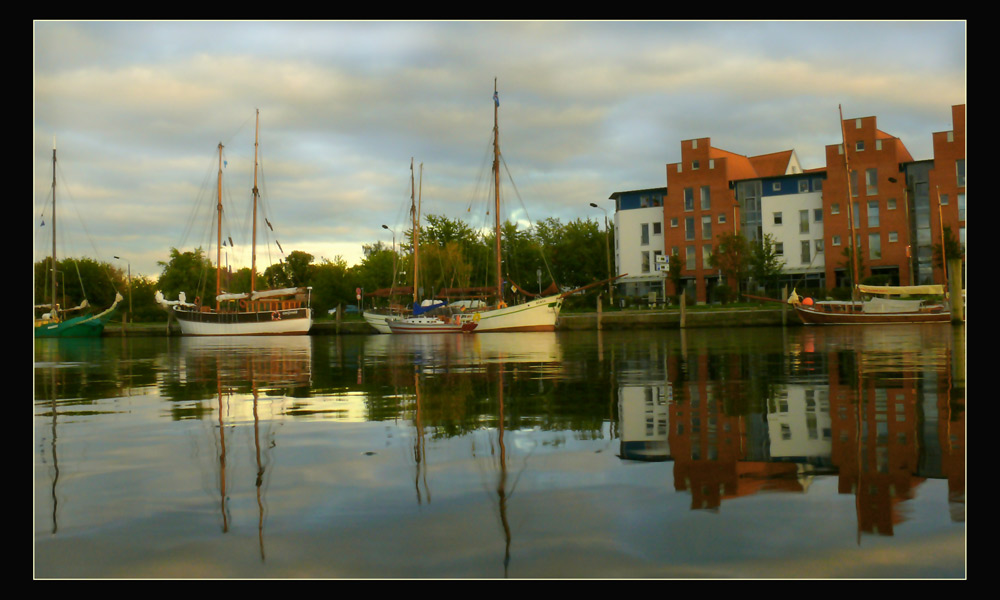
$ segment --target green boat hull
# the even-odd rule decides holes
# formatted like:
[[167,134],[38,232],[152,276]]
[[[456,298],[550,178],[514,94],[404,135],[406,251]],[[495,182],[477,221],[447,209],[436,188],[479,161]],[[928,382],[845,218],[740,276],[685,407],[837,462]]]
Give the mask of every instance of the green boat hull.
[[100,337],[107,323],[113,314],[117,304],[117,300],[113,306],[100,314],[76,317],[55,323],[36,324],[34,330],[34,338],[71,337]]

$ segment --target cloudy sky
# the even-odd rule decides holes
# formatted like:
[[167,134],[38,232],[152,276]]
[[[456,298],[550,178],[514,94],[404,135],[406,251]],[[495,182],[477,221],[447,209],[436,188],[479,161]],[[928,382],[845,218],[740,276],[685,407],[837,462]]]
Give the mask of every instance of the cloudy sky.
[[129,262],[133,274],[158,276],[171,248],[208,247],[218,168],[218,143],[224,144],[224,233],[235,241],[229,263],[247,266],[255,109],[260,111],[260,182],[266,215],[275,230],[259,237],[258,261],[268,265],[283,253],[301,249],[321,260],[342,256],[350,265],[360,261],[362,244],[393,240],[383,223],[403,235],[410,193],[410,160],[415,161],[424,212],[483,224],[493,116],[493,84],[498,78],[501,152],[514,184],[506,183],[506,218],[537,221],[547,217],[604,219],[591,201],[613,212],[613,192],[666,185],[665,164],[680,160],[680,140],[709,136],[714,146],[747,156],[794,149],[805,168],[824,167],[824,145],[839,143],[838,104],[846,117],[877,116],[879,129],[901,138],[916,160],[932,158],[931,133],[952,129],[950,106],[966,102],[966,23],[958,22],[76,22],[34,22],[33,165],[35,260],[40,260],[51,241],[41,223],[50,224],[53,138],[59,147],[57,192],[60,253]]

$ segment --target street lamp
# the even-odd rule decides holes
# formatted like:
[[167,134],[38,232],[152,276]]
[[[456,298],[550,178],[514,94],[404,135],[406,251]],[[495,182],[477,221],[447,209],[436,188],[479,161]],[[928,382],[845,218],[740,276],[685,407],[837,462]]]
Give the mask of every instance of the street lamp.
[[129,304],[129,318],[131,318],[132,308],[131,284],[130,267],[130,262],[126,259],[122,259],[118,256],[112,257],[118,260],[123,260],[127,263],[128,273],[128,278]]
[[614,306],[613,295],[613,284],[610,278],[613,277],[611,270],[608,219],[606,210],[592,202],[590,206],[603,211],[605,215],[605,234],[607,266],[609,278],[608,284],[609,290],[609,301],[611,306]]

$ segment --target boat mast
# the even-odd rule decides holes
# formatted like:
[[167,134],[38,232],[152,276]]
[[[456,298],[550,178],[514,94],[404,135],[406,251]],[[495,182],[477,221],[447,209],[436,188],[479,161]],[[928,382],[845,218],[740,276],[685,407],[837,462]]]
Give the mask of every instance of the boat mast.
[[250,290],[252,296],[255,289],[256,267],[256,237],[257,223],[256,219],[257,213],[257,200],[259,193],[257,182],[257,155],[259,135],[259,109],[256,109],[256,116],[255,138],[254,155],[254,175],[253,198],[253,215],[252,250],[252,260]]
[[495,222],[496,271],[496,283],[498,302],[502,302],[503,298],[502,289],[501,260],[500,224],[499,169],[499,144],[498,113],[499,102],[495,77],[495,89],[493,98],[495,102],[494,113],[495,118],[494,133],[494,160],[493,165],[495,189],[495,204],[494,208]]
[[419,249],[419,238],[418,213],[415,200],[414,175],[413,172],[413,159],[411,156],[411,211],[413,254],[413,304],[415,309],[418,303],[418,281],[419,261],[418,257]]
[[51,267],[52,289],[52,317],[57,319],[57,302],[56,283],[57,279],[56,274],[56,198],[56,141],[54,136],[53,143],[53,151],[52,158],[53,170],[52,193],[52,261]]
[[220,308],[220,302],[218,297],[221,293],[221,234],[222,204],[221,200],[222,194],[222,152],[223,146],[220,141],[218,145],[219,157],[218,183],[217,216],[217,250],[216,297],[216,305],[215,309],[217,313]]
[[846,134],[841,105],[837,105],[840,113],[840,123],[842,132],[843,150],[847,184],[849,215],[848,214],[851,240],[849,248],[851,252],[852,286],[851,292],[852,296],[852,300],[857,300],[857,289],[859,272],[856,242],[854,215],[854,206],[853,195],[851,187],[851,173],[849,168],[848,153],[848,148],[846,140]]

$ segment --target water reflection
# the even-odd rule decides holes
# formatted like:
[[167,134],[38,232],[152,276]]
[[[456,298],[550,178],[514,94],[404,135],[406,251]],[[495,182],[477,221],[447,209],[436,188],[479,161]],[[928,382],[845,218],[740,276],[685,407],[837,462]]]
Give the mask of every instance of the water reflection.
[[947,479],[951,520],[964,521],[965,457],[964,330],[956,329],[957,345],[948,326],[860,328],[807,328],[771,352],[723,351],[708,345],[693,349],[683,344],[650,349],[635,363],[625,359],[619,378],[618,395],[622,459],[636,461],[673,461],[674,489],[691,494],[691,508],[717,510],[725,500],[766,491],[804,493],[818,474],[832,474],[838,478],[838,492],[856,496],[858,533],[893,535],[895,527],[906,520],[905,501],[913,498],[917,487],[927,479]]
[[[964,529],[965,469],[965,328],[928,324],[916,327],[455,335],[99,340],[38,340],[35,349],[36,542],[46,576],[200,576],[157,559],[164,547],[184,546],[188,555],[230,576],[493,577],[688,576],[707,568],[762,577],[766,570],[739,571],[737,566],[757,559],[761,548],[742,548],[743,539],[761,540],[785,521],[805,524],[802,533],[766,542],[786,564],[770,576],[803,576],[791,566],[804,550],[840,547],[842,530],[848,530],[852,548],[941,532],[935,512]],[[130,558],[113,561],[79,551],[78,540],[93,537]],[[947,487],[943,509],[921,489]],[[884,567],[891,577],[917,567],[895,563]],[[828,510],[819,521],[811,512],[817,504]],[[122,528],[135,531],[127,542],[116,536]],[[255,568],[241,556],[253,546]]]

